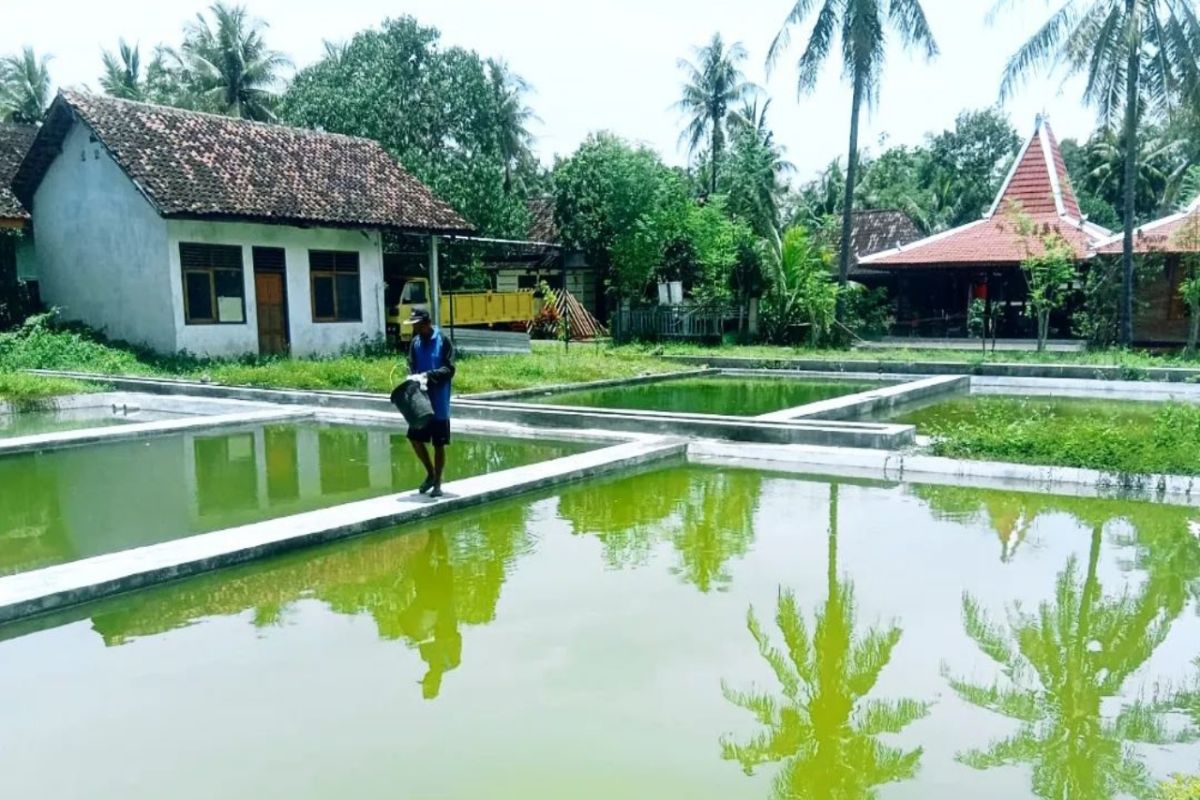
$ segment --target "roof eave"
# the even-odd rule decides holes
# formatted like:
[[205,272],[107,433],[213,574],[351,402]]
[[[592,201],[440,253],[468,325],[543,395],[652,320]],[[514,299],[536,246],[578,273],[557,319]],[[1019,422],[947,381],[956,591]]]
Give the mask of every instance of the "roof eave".
[[165,219],[193,221],[266,224],[302,228],[328,228],[354,230],[378,230],[412,234],[445,236],[470,235],[476,232],[472,227],[446,226],[423,226],[364,220],[335,220],[299,217],[241,214],[237,213],[180,211],[161,214]]

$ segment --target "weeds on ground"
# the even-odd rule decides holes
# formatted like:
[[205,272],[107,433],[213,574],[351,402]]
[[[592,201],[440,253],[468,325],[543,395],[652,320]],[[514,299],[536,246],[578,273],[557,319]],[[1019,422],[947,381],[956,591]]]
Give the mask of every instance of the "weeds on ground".
[[1188,777],[1177,775],[1169,782],[1161,785],[1158,795],[1159,800],[1200,800],[1200,777],[1196,776]]
[[[32,369],[49,369],[117,375],[166,376],[205,380],[221,384],[276,388],[389,392],[406,373],[405,357],[399,353],[381,353],[376,343],[366,343],[354,353],[318,358],[245,357],[233,359],[205,359],[186,354],[163,356],[123,343],[109,341],[85,328],[54,325],[51,313],[33,317],[16,330],[0,335],[0,374]],[[455,387],[458,394],[464,394],[625,377],[686,369],[683,365],[668,363],[649,354],[614,349],[604,344],[573,345],[568,352],[559,343],[537,343],[530,355],[461,357]]]
[[52,398],[60,396],[98,391],[104,388],[90,383],[18,373],[0,373],[0,401],[11,404],[20,410],[33,410],[45,407]]
[[1200,406],[1169,403],[1152,412],[1105,411],[1087,415],[1068,415],[1058,412],[1053,405],[1033,399],[983,398],[977,398],[971,418],[933,425],[922,432],[933,436],[933,453],[947,457],[1088,468],[1124,475],[1165,474],[1200,475]]

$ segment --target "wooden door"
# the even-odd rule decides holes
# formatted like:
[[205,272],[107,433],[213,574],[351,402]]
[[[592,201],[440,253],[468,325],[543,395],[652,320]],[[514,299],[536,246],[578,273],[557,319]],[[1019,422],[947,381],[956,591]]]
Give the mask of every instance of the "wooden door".
[[256,299],[260,355],[277,355],[286,353],[289,347],[284,274],[276,272],[255,272]]

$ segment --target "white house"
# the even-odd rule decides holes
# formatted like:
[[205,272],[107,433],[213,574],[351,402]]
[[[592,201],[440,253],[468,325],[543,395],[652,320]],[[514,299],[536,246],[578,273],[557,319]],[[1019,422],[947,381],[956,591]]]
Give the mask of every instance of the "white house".
[[60,92],[13,180],[13,190],[32,215],[39,285],[43,303],[112,337],[168,353],[180,351],[212,356],[289,352],[298,355],[332,353],[385,335],[382,232],[389,230],[438,236],[470,232],[468,224],[373,141],[71,92]]

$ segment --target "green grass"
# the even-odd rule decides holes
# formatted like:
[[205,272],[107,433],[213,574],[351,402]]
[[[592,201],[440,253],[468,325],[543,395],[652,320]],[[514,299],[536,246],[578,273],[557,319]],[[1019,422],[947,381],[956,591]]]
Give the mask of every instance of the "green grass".
[[93,384],[70,380],[15,373],[0,372],[0,401],[8,402],[22,409],[38,408],[52,398],[66,395],[100,391],[103,387]]
[[[0,374],[30,369],[52,369],[116,375],[160,376],[207,380],[218,384],[276,388],[389,392],[407,371],[401,354],[373,355],[350,355],[311,359],[255,358],[208,360],[185,356],[162,357],[118,343],[110,343],[87,331],[55,329],[41,316],[16,331],[0,335]],[[454,391],[461,395],[500,390],[517,389],[684,370],[685,366],[663,361],[646,352],[636,352],[599,345],[574,345],[567,354],[555,343],[536,342],[531,355],[460,357]]]
[[930,418],[920,432],[933,436],[933,452],[937,455],[958,458],[1088,468],[1125,475],[1166,474],[1200,475],[1200,406],[1170,403],[1153,407],[1142,404],[1091,406],[1087,414],[1074,412],[1069,401],[987,397],[973,397],[971,414],[947,413],[939,420]]
[[[532,354],[478,357],[462,356],[457,362],[458,372],[454,382],[455,392],[460,395],[636,376],[641,374],[677,371],[685,368],[645,355],[635,355],[588,347],[576,347],[568,355],[559,350],[538,347]],[[280,359],[249,363],[229,362],[201,365],[182,372],[182,377],[205,378],[215,383],[273,388],[328,389],[389,392],[406,373],[402,355],[366,357],[347,356],[327,359]]]

